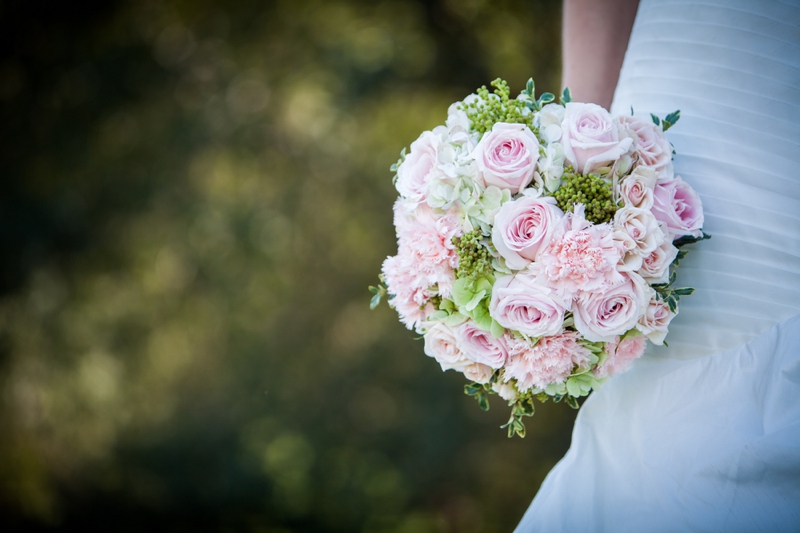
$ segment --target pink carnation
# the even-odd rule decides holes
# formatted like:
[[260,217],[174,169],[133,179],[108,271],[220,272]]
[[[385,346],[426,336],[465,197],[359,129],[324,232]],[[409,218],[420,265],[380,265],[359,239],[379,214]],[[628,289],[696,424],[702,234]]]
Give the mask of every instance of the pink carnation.
[[584,218],[584,206],[576,203],[574,213],[569,213],[563,218],[563,222],[556,230],[549,246],[541,252],[536,261],[543,267],[543,273],[549,286],[553,287],[564,299],[570,299],[579,291],[602,291],[625,281],[615,267],[621,258],[621,251],[614,241],[613,228],[608,224],[594,225]]
[[426,287],[420,286],[420,279],[403,264],[407,262],[401,255],[388,257],[383,264],[382,269],[390,297],[388,304],[397,311],[402,323],[409,329],[420,331],[420,326],[435,310],[432,304]]
[[620,342],[618,337],[605,345],[605,350],[608,355],[606,360],[594,370],[594,374],[599,378],[609,377],[622,372],[626,370],[632,361],[640,357],[644,352],[646,345],[646,340],[643,336],[638,335],[626,338]]
[[575,366],[584,367],[589,363],[590,351],[578,342],[579,334],[575,332],[566,331],[559,335],[542,337],[536,345],[532,347],[527,341],[518,340],[510,346],[509,358],[505,368],[504,378],[506,382],[512,379],[517,380],[517,387],[521,392],[532,388],[543,389],[552,383],[564,383],[573,372]]

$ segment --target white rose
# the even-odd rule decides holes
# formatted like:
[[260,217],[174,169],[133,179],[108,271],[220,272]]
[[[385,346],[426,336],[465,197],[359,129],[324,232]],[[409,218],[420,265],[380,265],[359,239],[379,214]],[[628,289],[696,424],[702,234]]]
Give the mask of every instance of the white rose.
[[660,229],[658,221],[650,211],[642,209],[630,207],[624,207],[616,212],[614,219],[614,228],[625,232],[631,237],[636,244],[640,255],[645,257],[658,247],[664,240],[664,235]]
[[562,127],[561,142],[564,148],[565,157],[577,173],[587,174],[600,167],[609,166],[627,152],[632,147],[634,140],[623,132],[621,136],[618,126],[606,110],[595,104],[569,102],[566,106]]
[[438,154],[440,139],[434,132],[425,131],[411,145],[409,153],[397,169],[396,189],[406,199],[412,202],[419,203],[425,200],[428,190],[428,185],[437,173]]
[[621,125],[635,133],[637,139],[636,146],[636,152],[639,157],[639,164],[653,170],[659,178],[668,178],[671,170],[672,146],[666,138],[661,127],[656,125],[648,118],[642,118],[631,116],[623,116],[618,118]]
[[424,335],[424,350],[425,354],[435,359],[441,366],[443,370],[453,369],[462,371],[469,365],[473,363],[458,346],[455,331],[451,328],[442,322],[435,322]]
[[668,327],[675,314],[671,312],[668,306],[665,302],[652,298],[649,303],[644,314],[641,316],[636,325],[636,329],[638,330],[652,342],[657,345],[662,345],[668,331]]
[[661,245],[654,250],[647,256],[643,258],[641,268],[638,272],[648,283],[652,284],[667,283],[669,276],[669,267],[674,260],[678,253],[678,249],[669,240],[665,240]]
[[466,378],[474,382],[482,384],[488,383],[493,375],[494,371],[491,367],[480,363],[472,363],[464,368],[463,372]]
[[627,207],[631,207],[643,209],[649,211],[653,206],[653,192],[657,181],[657,177],[654,171],[646,167],[639,166],[629,175],[623,179],[619,186],[620,195],[623,199]]
[[500,397],[509,402],[516,400],[518,396],[516,389],[509,383],[503,383],[497,382],[492,385],[492,390],[497,393]]

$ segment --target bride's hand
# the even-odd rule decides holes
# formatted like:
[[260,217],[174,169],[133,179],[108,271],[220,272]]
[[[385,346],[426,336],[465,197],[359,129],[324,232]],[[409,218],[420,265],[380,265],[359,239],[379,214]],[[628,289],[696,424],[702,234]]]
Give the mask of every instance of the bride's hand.
[[564,0],[562,41],[563,45],[563,66],[562,87],[570,87],[574,101],[596,103],[608,109],[611,105],[638,4],[638,0]]

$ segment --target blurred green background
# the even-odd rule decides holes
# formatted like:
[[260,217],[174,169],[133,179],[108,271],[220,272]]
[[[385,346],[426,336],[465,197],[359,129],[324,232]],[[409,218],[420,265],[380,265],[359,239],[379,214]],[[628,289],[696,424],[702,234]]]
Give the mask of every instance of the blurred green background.
[[5,530],[294,532],[511,532],[549,470],[567,449],[575,413],[564,405],[541,405],[524,440],[509,440],[499,427],[509,414],[497,397],[487,414],[462,392],[463,376],[442,372],[386,305],[370,313],[368,285],[376,282],[382,260],[396,250],[391,211],[395,193],[388,168],[419,133],[444,121],[447,105],[501,75],[517,92],[532,75],[539,90],[559,90],[561,4],[557,1],[153,0],[74,2],[32,0],[0,3],[0,381],[0,526]]

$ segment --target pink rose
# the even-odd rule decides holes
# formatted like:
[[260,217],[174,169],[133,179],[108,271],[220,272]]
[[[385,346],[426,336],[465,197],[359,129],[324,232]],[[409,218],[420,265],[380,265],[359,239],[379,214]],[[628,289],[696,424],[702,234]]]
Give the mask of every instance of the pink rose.
[[627,369],[631,362],[640,357],[644,352],[646,345],[646,341],[644,337],[637,335],[623,339],[621,342],[618,337],[607,343],[604,349],[608,355],[605,361],[593,371],[595,376],[602,379],[622,372]]
[[571,164],[576,172],[587,174],[600,167],[609,166],[627,152],[632,147],[633,141],[632,137],[621,136],[617,125],[606,110],[599,106],[594,104],[570,102],[566,104],[564,119],[562,123],[562,143],[566,160]]
[[496,123],[490,132],[485,133],[473,151],[472,155],[486,184],[496,186],[501,189],[509,189],[514,193],[520,193],[533,179],[537,161],[539,157],[539,142],[531,130],[523,124]]
[[469,358],[475,362],[484,364],[494,369],[501,368],[505,363],[508,354],[507,347],[503,339],[496,339],[489,332],[478,328],[472,320],[467,320],[457,331],[459,345],[467,356]]
[[571,299],[577,291],[596,291],[611,287],[624,281],[615,267],[621,258],[621,252],[614,241],[612,227],[608,224],[595,225],[584,218],[584,205],[576,204],[573,213],[567,213],[562,222],[555,230],[549,246],[539,253],[536,261],[542,268],[542,275],[548,285],[556,290],[560,296],[566,300]]
[[669,267],[677,255],[678,250],[670,241],[665,241],[647,256],[643,258],[642,266],[638,272],[649,284],[667,283],[669,275]]
[[425,200],[429,184],[436,173],[436,169],[440,140],[438,136],[430,131],[426,131],[421,134],[419,138],[411,144],[409,153],[397,169],[396,188],[403,197],[412,202],[419,203]]
[[644,167],[637,167],[632,173],[624,178],[620,184],[619,189],[620,195],[624,201],[627,207],[632,207],[649,210],[653,207],[653,191],[657,180],[655,174],[651,169]]
[[664,302],[655,298],[651,298],[648,307],[637,323],[636,328],[638,330],[653,343],[661,346],[668,331],[668,327],[675,314],[671,312],[668,305]]
[[654,190],[654,204],[652,211],[658,220],[665,222],[674,239],[682,236],[689,235],[697,237],[701,236],[704,219],[701,200],[694,190],[679,177],[664,183],[657,184]]
[[534,337],[553,335],[561,331],[563,322],[566,305],[552,290],[539,283],[530,275],[521,272],[511,276],[504,276],[497,279],[492,289],[492,293],[489,309],[490,315],[503,327]]
[[507,382],[512,379],[516,380],[518,390],[525,391],[533,388],[542,389],[553,383],[564,383],[572,373],[575,367],[586,367],[589,361],[590,351],[578,342],[579,337],[576,332],[566,331],[562,334],[553,336],[542,337],[534,347],[528,343],[517,343],[510,353],[506,366],[503,379]]
[[630,116],[623,116],[618,119],[622,126],[632,130],[637,135],[636,152],[639,157],[639,165],[652,169],[659,176],[666,172],[671,163],[672,155],[672,146],[666,138],[661,127],[656,125],[648,118],[641,118]]
[[535,258],[539,251],[549,244],[554,228],[563,216],[563,211],[557,207],[555,199],[551,197],[533,198],[524,196],[516,200],[504,204],[495,217],[492,233],[492,241],[499,254],[506,260],[506,265],[513,270],[522,270]]
[[443,370],[454,369],[462,371],[473,362],[467,358],[458,346],[457,342],[456,335],[452,328],[441,322],[435,322],[424,335],[424,352],[429,356],[434,358],[440,365]]
[[644,257],[648,255],[664,241],[664,236],[656,219],[650,211],[632,207],[624,207],[617,211],[614,218],[614,229],[623,231],[629,235],[636,244],[637,252]]
[[635,326],[640,316],[644,313],[649,301],[652,290],[638,274],[630,272],[621,275],[626,279],[623,283],[610,289],[598,292],[581,292],[573,304],[573,315],[576,329],[588,340],[594,342],[606,342],[612,340],[615,336],[624,334]]
[[463,369],[463,372],[466,378],[477,383],[484,384],[489,382],[494,372],[492,368],[486,365],[479,363],[472,363]]

